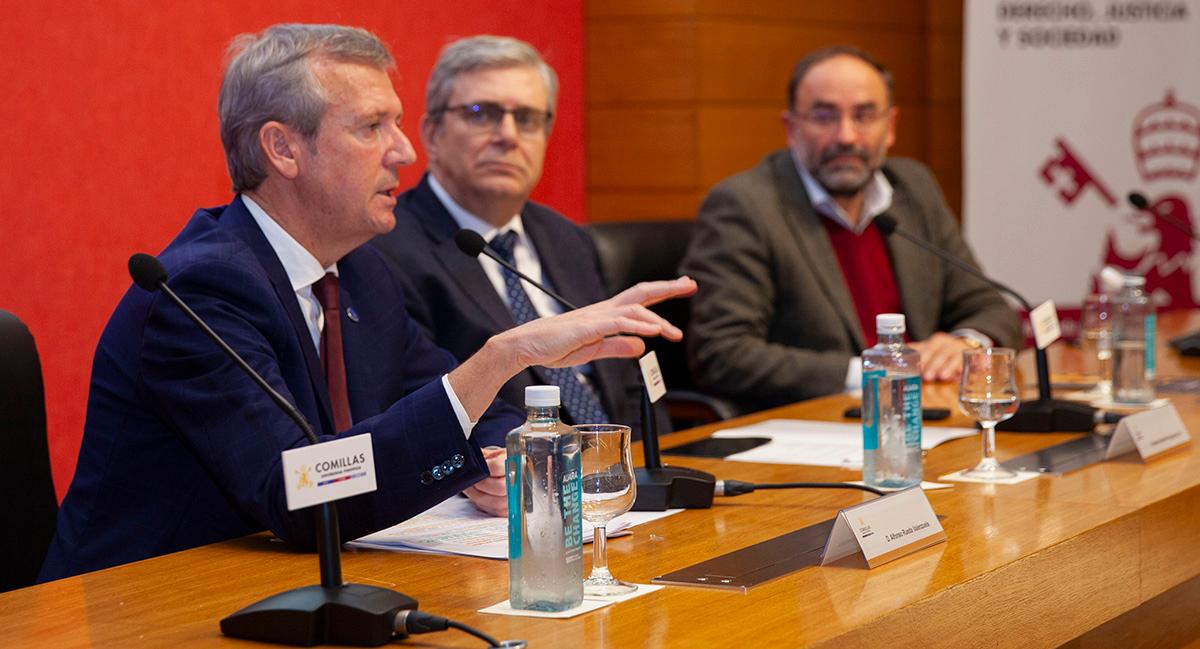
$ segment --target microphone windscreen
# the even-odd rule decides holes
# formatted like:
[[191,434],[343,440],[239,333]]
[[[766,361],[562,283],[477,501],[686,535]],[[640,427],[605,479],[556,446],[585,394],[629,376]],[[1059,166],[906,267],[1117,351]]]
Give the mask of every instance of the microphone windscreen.
[[456,233],[455,240],[457,245],[460,250],[471,257],[476,257],[482,252],[486,245],[486,243],[481,235],[475,231],[463,228]]
[[1137,209],[1143,211],[1149,209],[1149,202],[1145,195],[1137,191],[1131,191],[1127,197],[1130,204]]
[[168,275],[166,269],[156,257],[143,253],[136,253],[130,257],[128,264],[129,271],[134,283],[144,290],[152,292],[159,289],[160,282],[166,282]]
[[895,232],[897,225],[896,219],[888,214],[879,214],[873,221],[877,228],[885,235],[890,235]]

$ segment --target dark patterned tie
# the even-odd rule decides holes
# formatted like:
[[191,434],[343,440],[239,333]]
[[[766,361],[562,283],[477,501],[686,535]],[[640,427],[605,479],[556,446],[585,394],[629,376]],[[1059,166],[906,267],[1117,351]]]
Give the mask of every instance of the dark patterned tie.
[[321,333],[320,344],[320,355],[329,393],[336,431],[341,432],[350,428],[352,424],[349,403],[341,330],[339,285],[338,276],[328,273],[313,285],[313,291],[324,312],[324,326]]
[[[573,423],[604,423],[610,421],[591,386],[581,380],[576,368],[541,368],[545,375],[553,384],[560,387],[562,406]],[[537,319],[538,315],[518,276],[506,268],[502,269],[510,309],[515,321],[519,325]],[[514,251],[517,235],[515,231],[509,230],[493,238],[488,245],[505,261],[515,266]]]

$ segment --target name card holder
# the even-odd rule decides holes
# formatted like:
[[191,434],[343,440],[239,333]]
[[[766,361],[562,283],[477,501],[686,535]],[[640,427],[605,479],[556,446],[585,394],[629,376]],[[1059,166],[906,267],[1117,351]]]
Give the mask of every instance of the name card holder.
[[287,504],[290,511],[375,491],[377,487],[372,441],[370,433],[348,437],[282,451],[282,458]]
[[946,535],[925,494],[918,485],[841,510],[835,519],[821,558],[821,565],[826,565],[850,555],[861,553],[869,568],[874,568],[916,551],[946,541]]
[[1117,428],[1109,442],[1104,459],[1111,459],[1136,449],[1143,461],[1166,451],[1188,443],[1190,436],[1174,405],[1170,404],[1163,407],[1153,409],[1126,416],[1119,420]]

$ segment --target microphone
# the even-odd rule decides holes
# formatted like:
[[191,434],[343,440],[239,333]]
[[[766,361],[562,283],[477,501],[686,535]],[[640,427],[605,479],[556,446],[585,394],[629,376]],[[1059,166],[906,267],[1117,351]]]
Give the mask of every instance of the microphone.
[[552,298],[567,310],[576,310],[578,307],[547,287],[543,285],[519,270],[514,265],[509,263],[497,255],[486,243],[481,235],[474,231],[463,228],[456,233],[455,241],[460,250],[469,256],[476,257],[481,253],[495,261],[544,293]]
[[[359,646],[376,646],[403,636],[396,624],[404,611],[417,608],[417,601],[396,591],[342,581],[338,519],[335,503],[327,502],[317,506],[316,523],[321,585],[294,589],[273,595],[221,619],[221,632],[228,636],[259,641],[297,645],[336,644]],[[311,444],[319,444],[319,438],[299,410],[277,391],[191,309],[167,284],[168,274],[161,262],[150,254],[138,253],[129,258],[128,267],[134,284],[149,292],[161,291],[172,301],[252,379],[302,431]]]
[[[1139,191],[1131,191],[1127,196],[1128,202],[1139,211],[1148,213],[1193,239],[1200,241],[1200,236],[1185,223],[1165,213],[1160,209],[1152,207],[1146,196]],[[1200,356],[1200,332],[1193,331],[1170,339],[1167,343],[1185,356]]]
[[[1038,400],[1031,402],[1023,401],[1014,416],[997,426],[997,430],[1021,432],[1089,432],[1095,429],[1095,409],[1084,404],[1052,399],[1047,355],[1045,349],[1035,348],[1037,374]],[[897,235],[930,253],[946,261],[1004,293],[1011,296],[1028,311],[1033,311],[1030,303],[1021,295],[1011,288],[987,276],[974,266],[949,252],[925,240],[900,229],[894,217],[882,213],[873,220],[877,228],[886,236]]]
[[[633,511],[664,511],[670,508],[710,508],[712,503],[716,482],[712,474],[685,467],[662,465],[657,421],[654,415],[654,405],[650,400],[648,392],[643,384],[641,408],[642,436],[644,466],[635,468],[637,490]],[[486,244],[481,235],[469,229],[459,229],[454,240],[461,251],[471,257],[477,257],[481,252],[494,260],[540,291],[554,299],[567,310],[575,310],[579,308],[547,287],[526,275],[497,255]]]
[[1136,191],[1131,191],[1127,196],[1128,202],[1136,209],[1150,214],[1179,231],[1185,234],[1194,240],[1200,240],[1200,236],[1191,228],[1185,223],[1163,212],[1159,209],[1152,207],[1146,196],[1140,192]]

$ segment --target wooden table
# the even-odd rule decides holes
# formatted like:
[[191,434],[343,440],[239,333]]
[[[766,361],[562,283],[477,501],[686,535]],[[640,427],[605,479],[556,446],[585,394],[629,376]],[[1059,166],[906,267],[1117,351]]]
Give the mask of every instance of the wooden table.
[[[948,541],[873,570],[853,557],[825,568],[809,567],[741,594],[676,586],[569,620],[542,620],[484,615],[474,611],[507,598],[507,565],[500,561],[351,550],[343,553],[346,580],[395,588],[418,599],[423,609],[473,625],[500,639],[524,638],[534,647],[870,646],[941,647],[1003,646],[1052,647],[1136,646],[1133,641],[1183,647],[1200,633],[1200,443],[1144,463],[1130,456],[1057,478],[1041,478],[1014,486],[967,485],[927,494],[946,529]],[[0,647],[173,646],[252,645],[220,636],[218,619],[269,594],[317,582],[316,556],[296,552],[261,534],[0,595]],[[638,582],[834,517],[837,511],[871,496],[851,491],[768,491],[718,501],[712,509],[688,511],[636,528],[635,535],[610,542],[610,565],[619,577]],[[669,462],[701,468],[722,477],[759,482],[858,479],[856,472],[827,468],[755,464],[668,457]],[[927,478],[972,465],[980,454],[977,437],[948,442],[926,455]],[[780,417],[836,419],[852,399],[836,395],[753,415],[735,423]],[[1001,460],[1075,437],[1068,434],[1000,434],[998,445]],[[413,646],[480,647],[477,639],[452,631],[409,638]],[[1159,350],[1160,376],[1200,375],[1200,362]],[[1172,395],[1194,435],[1200,431],[1200,396]],[[954,408],[956,385],[929,385],[925,404]],[[1200,328],[1200,315],[1163,315],[1163,334]],[[1075,371],[1071,350],[1054,349],[1052,370]],[[667,446],[707,436],[716,426],[669,435]],[[946,425],[970,424],[957,413]]]

